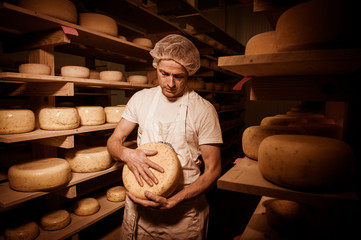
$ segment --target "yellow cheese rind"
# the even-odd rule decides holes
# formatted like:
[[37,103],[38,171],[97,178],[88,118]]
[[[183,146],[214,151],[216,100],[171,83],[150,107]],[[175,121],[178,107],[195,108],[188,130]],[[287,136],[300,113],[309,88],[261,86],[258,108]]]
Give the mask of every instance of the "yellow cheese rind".
[[148,159],[158,164],[164,169],[164,173],[159,172],[151,168],[150,169],[154,174],[158,180],[159,183],[152,186],[150,186],[143,180],[144,185],[142,188],[137,181],[134,175],[130,170],[127,165],[124,165],[122,177],[125,188],[134,195],[139,198],[143,199],[147,199],[143,192],[149,191],[154,194],[159,195],[165,197],[169,197],[176,189],[179,185],[180,181],[182,177],[182,169],[178,158],[176,153],[169,146],[165,144],[156,142],[147,143],[139,147],[139,149],[153,150],[157,150],[159,152],[153,156],[148,156]]
[[35,191],[43,191],[52,189],[68,184],[71,179],[71,170],[69,165],[67,161],[63,159],[59,158],[46,158],[42,159],[36,160],[30,162],[22,163],[11,166],[8,171],[8,179],[10,187],[15,190],[28,192]]
[[112,165],[113,161],[110,155],[107,150],[107,146],[99,146],[101,147],[79,148],[74,148],[67,151],[65,155],[65,158],[68,162],[73,172],[87,173],[91,172],[95,172],[107,169]]
[[100,205],[97,199],[93,198],[85,198],[78,200],[74,205],[73,211],[75,215],[84,216],[92,215],[98,212],[100,208]]
[[123,79],[123,73],[120,71],[112,71],[109,70],[105,71],[101,71],[99,75],[100,79],[106,81],[122,81]]
[[81,66],[65,66],[61,67],[61,76],[67,77],[82,78],[89,78],[90,74],[90,70],[88,68]]
[[23,133],[32,131],[35,127],[35,117],[34,113],[30,110],[26,109],[0,109],[0,134],[10,134]]
[[80,124],[83,126],[91,126],[100,125],[105,123],[105,115],[104,108],[100,106],[79,106],[75,108],[77,109],[80,119]]
[[51,69],[48,65],[44,64],[36,63],[25,63],[27,64],[23,64],[19,65],[19,73],[35,74],[42,75],[50,75],[51,73]]
[[106,194],[107,200],[114,202],[117,202],[124,201],[126,196],[126,190],[124,186],[115,186],[107,190]]
[[333,138],[338,139],[342,139],[342,127],[338,125],[330,123],[323,123],[312,122],[308,123],[293,123],[288,126],[303,128],[307,135],[320,136]]
[[295,116],[281,115],[274,115],[276,116],[271,116],[265,117],[261,120],[260,125],[263,126],[287,126],[292,123],[296,123],[301,122],[301,123],[305,123],[308,121],[304,118]]
[[106,122],[111,123],[118,123],[120,121],[122,112],[124,111],[125,105],[121,106],[108,106],[104,108],[106,118]]
[[354,173],[355,165],[355,156],[350,146],[344,142],[336,139],[324,137],[304,135],[274,135],[268,137],[263,140],[259,147],[258,166],[259,170],[264,178],[274,183],[288,188],[309,191],[331,191],[337,188],[346,187],[349,183]]
[[60,209],[47,213],[41,217],[40,222],[40,227],[45,230],[50,231],[59,230],[64,228],[70,224],[71,220],[71,218],[69,212],[63,209]]
[[107,15],[95,13],[80,13],[79,16],[78,21],[80,26],[86,27],[92,30],[102,33],[108,34],[117,37],[118,35],[118,27],[116,21]]
[[47,108],[42,108],[39,113],[39,125],[41,129],[48,130],[67,130],[77,128],[80,124],[80,119],[77,111],[76,108],[68,107],[45,107]]
[[270,31],[266,32],[260,33],[250,38],[247,43],[245,49],[245,55],[258,54],[276,53],[278,52],[275,41],[275,31]]
[[15,226],[8,227],[6,228],[4,233],[5,239],[12,240],[31,240],[36,239],[39,234],[40,234],[40,230],[38,225],[37,223],[33,221],[29,221]]
[[134,38],[132,42],[138,45],[150,48],[154,47],[153,46],[153,44],[151,40],[147,38]]

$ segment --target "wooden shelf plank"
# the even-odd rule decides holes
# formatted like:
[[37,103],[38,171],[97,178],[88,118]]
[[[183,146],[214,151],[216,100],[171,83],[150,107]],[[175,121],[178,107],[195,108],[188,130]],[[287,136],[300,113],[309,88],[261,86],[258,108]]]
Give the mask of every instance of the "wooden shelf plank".
[[348,204],[357,202],[358,198],[356,193],[352,191],[337,193],[313,193],[297,191],[285,188],[274,184],[264,179],[258,168],[258,162],[245,157],[225,174],[218,179],[217,184],[218,188],[233,191],[257,195],[262,196],[266,196],[284,199],[292,200],[309,204],[319,204],[323,205],[328,204]]

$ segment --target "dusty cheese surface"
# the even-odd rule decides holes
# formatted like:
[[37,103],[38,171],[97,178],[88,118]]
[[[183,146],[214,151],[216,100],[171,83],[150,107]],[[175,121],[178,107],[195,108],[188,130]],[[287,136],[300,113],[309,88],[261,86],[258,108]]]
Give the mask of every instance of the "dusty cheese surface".
[[81,216],[85,216],[94,214],[99,211],[100,207],[100,205],[97,199],[93,198],[85,198],[78,200],[74,205],[74,206],[73,210],[74,214]]
[[26,109],[0,109],[0,134],[10,134],[23,133],[31,131],[35,128],[35,117],[34,113],[30,110]]
[[133,173],[129,169],[126,164],[124,165],[122,177],[125,188],[134,195],[139,198],[146,199],[144,192],[149,191],[157,195],[167,197],[171,195],[175,190],[179,184],[182,176],[182,171],[180,163],[178,158],[176,154],[168,145],[161,143],[155,142],[147,143],[139,147],[139,149],[156,150],[159,152],[153,156],[148,156],[149,159],[154,162],[163,167],[164,171],[163,173],[151,169],[156,177],[160,183],[149,186],[143,179],[144,186],[142,187],[139,185]]
[[121,106],[108,106],[104,108],[106,118],[106,122],[111,123],[118,123],[120,121],[122,112],[124,111],[125,105]]
[[60,209],[53,211],[46,214],[41,217],[40,222],[40,226],[42,229],[50,231],[62,229],[67,226],[71,222],[71,218],[69,212],[63,209]]
[[30,221],[14,226],[8,227],[6,228],[4,233],[5,239],[10,239],[10,240],[14,239],[27,240],[31,240],[36,239],[40,232],[38,224],[34,221]]
[[105,123],[105,115],[104,108],[100,106],[79,106],[75,108],[77,109],[80,119],[80,124],[84,126],[89,126],[100,125]]
[[126,190],[124,186],[114,186],[107,190],[106,194],[107,200],[114,202],[117,202],[124,201],[126,196]]
[[40,128],[41,128],[45,130],[67,130],[77,128],[80,124],[80,119],[77,111],[76,108],[68,107],[45,107],[47,108],[42,108],[39,113],[39,122]]

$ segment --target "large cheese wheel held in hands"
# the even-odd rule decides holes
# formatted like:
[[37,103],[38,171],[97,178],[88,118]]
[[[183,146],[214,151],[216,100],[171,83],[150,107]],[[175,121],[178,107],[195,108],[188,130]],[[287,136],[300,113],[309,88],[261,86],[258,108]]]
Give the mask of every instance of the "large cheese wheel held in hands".
[[97,13],[81,13],[80,12],[78,21],[80,26],[86,27],[92,30],[117,37],[118,35],[118,29],[116,21],[112,18],[106,15]]
[[8,240],[32,240],[37,238],[40,233],[40,230],[38,224],[34,221],[30,221],[22,223],[15,225],[15,224],[6,228],[4,232],[5,239]]
[[83,126],[89,126],[100,125],[105,123],[105,115],[104,108],[100,106],[79,106],[75,108],[77,109],[80,119],[80,124]]
[[59,210],[52,211],[47,213],[41,217],[40,222],[40,227],[45,230],[50,231],[59,230],[64,228],[71,223],[71,218],[69,212],[63,209],[57,209]]
[[39,112],[39,125],[41,129],[48,130],[67,130],[77,128],[80,124],[80,120],[77,109],[76,108],[68,107],[44,107],[46,108],[42,108]]
[[258,166],[263,177],[269,181],[287,188],[308,191],[331,191],[340,190],[348,185],[354,173],[355,163],[355,156],[350,146],[344,142],[336,139],[324,137],[304,135],[274,135],[268,137],[263,140],[259,147]]
[[8,179],[10,187],[15,190],[20,191],[28,192],[37,191],[44,191],[52,189],[68,184],[71,179],[71,169],[67,161],[63,159],[59,158],[43,158],[45,159],[40,159],[29,162],[17,164],[11,166],[8,171]]
[[0,134],[10,134],[23,133],[32,131],[35,127],[35,117],[34,113],[30,110],[26,109],[0,109]]
[[158,184],[153,184],[153,186],[149,186],[143,179],[144,184],[142,188],[137,181],[134,175],[130,170],[127,165],[124,165],[122,177],[125,188],[134,195],[139,198],[143,199],[147,199],[143,192],[149,191],[154,194],[159,195],[165,197],[169,197],[176,189],[179,185],[182,177],[182,169],[177,155],[172,148],[165,144],[157,142],[151,142],[140,146],[138,149],[152,150],[156,150],[159,152],[153,156],[148,156],[148,159],[158,164],[164,169],[163,173],[157,171],[151,168],[150,169],[154,174],[158,180]]

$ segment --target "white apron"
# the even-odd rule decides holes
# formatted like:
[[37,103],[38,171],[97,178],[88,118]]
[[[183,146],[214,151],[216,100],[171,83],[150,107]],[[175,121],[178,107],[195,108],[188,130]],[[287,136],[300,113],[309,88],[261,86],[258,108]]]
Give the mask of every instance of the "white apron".
[[[124,218],[121,229],[121,239],[136,239],[140,240],[155,239],[205,239],[207,231],[209,208],[204,195],[201,195],[195,198],[183,201],[173,208],[168,210],[160,210],[149,207],[147,208],[134,203],[128,196],[125,201]],[[182,166],[183,170],[184,183],[179,190],[193,182],[199,177],[200,173],[199,167],[192,159],[190,150],[187,144],[186,133],[186,120],[187,114],[189,93],[187,92],[181,99],[177,115],[174,121],[170,123],[162,123],[154,118],[155,111],[162,93],[159,86],[157,91],[150,106],[144,126],[138,133],[138,146],[150,142],[157,142],[161,141],[170,143],[177,154]]]

